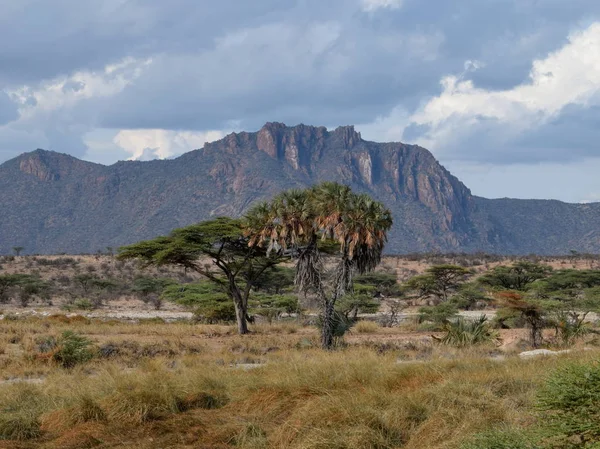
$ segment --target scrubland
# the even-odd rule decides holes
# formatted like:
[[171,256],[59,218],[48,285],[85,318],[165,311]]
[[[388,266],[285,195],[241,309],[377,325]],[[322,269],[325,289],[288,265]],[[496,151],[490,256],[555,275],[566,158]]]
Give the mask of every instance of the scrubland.
[[[310,319],[286,316],[271,322],[256,320],[249,335],[238,336],[234,325],[210,325],[187,320],[167,322],[159,318],[124,320],[110,318],[111,309],[153,311],[155,306],[123,288],[142,270],[134,265],[118,265],[108,256],[78,256],[80,263],[38,264],[23,257],[3,263],[3,273],[28,273],[34,269],[42,279],[61,285],[60,276],[71,278],[52,298],[33,297],[26,308],[15,301],[0,306],[0,443],[0,448],[296,448],[300,449],[335,448],[523,448],[598,447],[600,439],[600,345],[596,323],[589,323],[589,332],[569,344],[569,352],[542,357],[522,358],[518,353],[532,349],[526,327],[498,327],[479,344],[443,344],[444,328],[410,319],[386,328],[374,320],[357,320],[332,352],[319,349],[319,332]],[[88,291],[101,299],[95,312],[106,312],[102,317],[87,317],[92,311],[77,308],[67,292],[83,288],[74,277],[87,273],[101,279],[122,279],[114,290]],[[403,281],[426,270],[434,261],[388,258],[383,261]],[[595,260],[567,258],[552,260],[557,268],[595,269]],[[550,328],[543,331],[544,347],[554,350],[567,348]],[[502,259],[469,266],[482,273],[507,260]],[[182,281],[190,274],[173,270],[153,273],[157,276],[176,276]],[[184,311],[181,307],[166,302],[161,309]]]

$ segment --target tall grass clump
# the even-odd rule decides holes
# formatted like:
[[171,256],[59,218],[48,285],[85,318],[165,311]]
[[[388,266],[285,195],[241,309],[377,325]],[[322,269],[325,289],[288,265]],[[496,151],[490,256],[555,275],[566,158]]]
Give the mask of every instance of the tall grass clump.
[[35,438],[40,435],[40,418],[46,406],[44,398],[41,391],[38,387],[27,384],[19,384],[0,392],[0,440],[25,440]]
[[377,322],[365,320],[361,320],[354,325],[352,329],[360,334],[371,334],[376,333],[380,327]]
[[117,375],[112,378],[112,388],[114,392],[103,402],[108,418],[114,421],[138,424],[149,421],[157,420],[195,408],[210,409],[219,408],[227,402],[223,396],[211,394],[200,389],[204,385],[190,385],[172,373],[159,366],[148,364],[144,367],[145,373],[136,375]]

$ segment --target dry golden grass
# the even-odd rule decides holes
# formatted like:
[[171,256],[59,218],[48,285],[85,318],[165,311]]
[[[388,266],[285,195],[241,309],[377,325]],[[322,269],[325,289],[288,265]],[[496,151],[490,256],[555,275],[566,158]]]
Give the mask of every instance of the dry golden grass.
[[[306,449],[329,448],[458,448],[470,435],[495,426],[527,427],[536,421],[531,408],[531,396],[543,380],[543,374],[570,359],[590,360],[598,357],[598,351],[583,351],[558,357],[525,361],[509,355],[505,361],[490,360],[494,347],[481,347],[462,350],[438,346],[423,340],[426,335],[404,334],[402,329],[374,329],[372,333],[351,336],[352,345],[329,354],[318,349],[318,331],[293,324],[254,326],[254,334],[242,337],[235,335],[231,327],[149,323],[140,324],[55,318],[4,321],[0,328],[0,347],[6,348],[0,356],[0,378],[41,378],[36,382],[0,383],[0,448],[77,448],[81,447],[124,448],[287,448]],[[40,352],[40,342],[69,328],[91,339],[98,352],[94,359],[68,370],[60,368]]]
[[372,321],[362,320],[358,322],[352,327],[352,331],[361,334],[372,334],[378,331],[380,328],[379,324]]

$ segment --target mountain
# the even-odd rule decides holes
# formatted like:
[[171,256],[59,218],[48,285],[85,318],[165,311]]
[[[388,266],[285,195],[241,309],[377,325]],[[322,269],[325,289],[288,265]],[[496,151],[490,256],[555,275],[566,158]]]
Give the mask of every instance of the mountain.
[[399,143],[366,142],[352,126],[340,127],[330,132],[326,128],[301,125],[288,127],[280,123],[268,123],[257,132],[232,133],[224,138],[172,160],[141,161],[123,161],[107,166],[86,162],[64,154],[40,150],[23,154],[0,165],[0,253],[10,253],[12,246],[24,246],[27,253],[79,253],[114,247],[167,233],[172,229],[219,215],[239,216],[255,201],[269,198],[286,188],[307,186],[326,179],[343,182],[384,202],[393,212],[395,224],[389,236],[388,253],[435,251],[480,251],[513,254],[551,254],[600,251],[600,204],[568,204],[557,201],[502,199],[492,200],[473,196],[468,188],[439,164],[430,152],[421,147]]

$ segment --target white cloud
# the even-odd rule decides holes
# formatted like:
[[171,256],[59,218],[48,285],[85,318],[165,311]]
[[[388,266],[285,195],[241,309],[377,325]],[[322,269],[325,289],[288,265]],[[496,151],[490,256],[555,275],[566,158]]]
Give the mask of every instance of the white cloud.
[[167,158],[179,155],[192,150],[202,148],[206,142],[211,142],[220,139],[226,134],[221,131],[191,132],[187,131],[174,131],[159,129],[146,129],[142,130],[121,130],[113,139],[114,143],[132,155],[129,159],[138,160],[153,158]]
[[110,97],[120,92],[126,87],[134,82],[152,62],[152,59],[139,60],[132,58],[127,58],[117,63],[108,65],[103,70],[97,71],[80,71],[68,76],[64,76],[43,82],[36,86],[25,86],[7,91],[13,100],[19,104],[19,110],[22,120],[27,119],[44,112],[54,111],[63,108],[71,108],[81,101],[102,97]]
[[397,9],[401,7],[403,3],[403,0],[361,0],[363,11],[374,11],[382,8]]
[[[40,148],[70,153],[78,157],[83,157],[90,148],[85,141],[85,135],[97,127],[99,109],[97,101],[101,99],[110,99],[134,82],[152,62],[151,58],[142,60],[131,58],[127,58],[96,71],[86,70],[48,80],[35,85],[26,85],[5,90],[12,102],[16,105],[17,113],[15,119],[0,127],[0,155],[29,151]],[[94,147],[95,159],[106,161],[100,154],[99,146]],[[118,155],[118,151],[112,155]]]
[[[459,141],[479,126],[491,120],[504,126],[504,142],[501,138],[498,144],[507,143],[509,139],[542,125],[559,114],[564,107],[570,105],[578,105],[586,107],[598,103],[597,95],[600,90],[600,23],[594,23],[585,29],[570,35],[566,45],[544,58],[533,62],[528,82],[506,90],[489,90],[478,88],[471,80],[463,80],[462,76],[446,76],[441,81],[442,93],[426,102],[411,118],[412,124],[429,128],[418,142],[424,146],[442,151],[450,144]],[[465,66],[466,72],[481,67],[481,63],[466,61]]]

